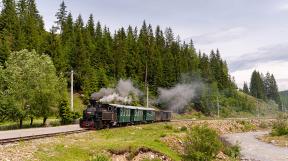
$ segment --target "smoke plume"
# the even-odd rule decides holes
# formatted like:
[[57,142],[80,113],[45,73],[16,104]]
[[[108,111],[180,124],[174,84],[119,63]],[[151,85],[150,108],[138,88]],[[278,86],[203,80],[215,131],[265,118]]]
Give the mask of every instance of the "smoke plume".
[[194,98],[198,96],[199,90],[202,86],[203,84],[199,82],[193,82],[195,83],[178,84],[172,88],[168,89],[160,88],[158,89],[159,93],[158,102],[165,105],[166,106],[171,110],[178,112],[180,112],[184,107],[190,103],[193,99]]
[[129,95],[129,94],[133,94],[138,96],[142,94],[142,92],[138,89],[134,87],[132,81],[130,80],[124,80],[120,79],[116,87],[116,90],[120,95],[121,96],[125,97]]
[[91,98],[100,102],[105,103],[117,103],[130,104],[133,100],[132,95],[137,97],[142,95],[142,93],[140,90],[133,86],[133,84],[131,80],[124,80],[120,79],[115,89],[109,88],[103,88],[98,92],[93,93],[91,96]]

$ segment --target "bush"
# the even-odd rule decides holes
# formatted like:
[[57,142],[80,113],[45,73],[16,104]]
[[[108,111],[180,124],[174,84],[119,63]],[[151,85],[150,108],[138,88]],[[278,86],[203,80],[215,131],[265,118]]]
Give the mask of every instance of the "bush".
[[172,125],[165,124],[164,127],[165,129],[172,130],[173,129]]
[[227,146],[225,147],[223,153],[224,151],[224,154],[228,155],[230,157],[234,158],[238,158],[240,155],[240,146],[239,145],[235,145],[233,146]]
[[190,160],[197,161],[205,161],[212,160],[213,157],[218,154],[223,145],[216,131],[211,129],[206,126],[194,126],[188,133],[188,135],[184,143],[184,151],[185,153],[183,157],[183,160],[192,161]]
[[249,131],[257,129],[256,128],[256,126],[251,123],[251,122],[243,120],[239,120],[241,121],[235,121],[238,123],[242,125],[243,125],[242,130],[245,131]]
[[62,100],[59,106],[59,115],[61,119],[61,123],[64,124],[70,124],[75,120],[79,118],[80,118],[80,114],[77,112],[72,112],[68,106],[68,102],[66,100]]
[[260,128],[265,129],[269,127],[269,123],[265,122],[266,121],[261,121],[259,125]]
[[180,129],[180,131],[187,131],[187,127],[186,126],[182,126]]
[[163,133],[161,134],[160,135],[161,138],[166,137],[166,134]]
[[92,161],[110,161],[110,160],[107,156],[99,154],[99,155],[94,156],[91,160]]
[[288,124],[287,120],[284,119],[281,119],[277,120],[277,121],[273,123],[271,135],[273,136],[277,136],[288,135]]

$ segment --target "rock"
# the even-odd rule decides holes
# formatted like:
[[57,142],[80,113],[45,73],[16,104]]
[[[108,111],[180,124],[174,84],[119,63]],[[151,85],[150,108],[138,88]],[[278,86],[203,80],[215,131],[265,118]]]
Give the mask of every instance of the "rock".
[[226,160],[227,157],[226,156],[221,150],[216,156],[216,158],[222,160]]

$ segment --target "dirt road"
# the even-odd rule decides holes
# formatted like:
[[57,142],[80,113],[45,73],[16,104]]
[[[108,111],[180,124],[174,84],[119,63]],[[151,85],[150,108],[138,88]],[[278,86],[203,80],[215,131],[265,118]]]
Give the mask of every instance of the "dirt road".
[[288,161],[288,148],[274,146],[274,145],[259,141],[257,137],[268,133],[268,131],[262,132],[264,131],[260,132],[255,132],[239,133],[229,134],[223,135],[226,141],[231,142],[229,143],[236,144],[238,141],[241,148],[241,152],[242,158],[243,160],[264,161]]

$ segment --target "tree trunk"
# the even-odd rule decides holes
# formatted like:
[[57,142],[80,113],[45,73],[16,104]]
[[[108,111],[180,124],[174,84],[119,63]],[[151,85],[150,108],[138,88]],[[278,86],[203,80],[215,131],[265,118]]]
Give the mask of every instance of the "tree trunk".
[[46,125],[47,117],[44,117],[43,120],[43,125],[45,126]]
[[19,123],[20,130],[23,126],[23,120],[24,119],[20,118],[20,125]]
[[33,117],[30,117],[30,127],[32,127],[33,123]]

